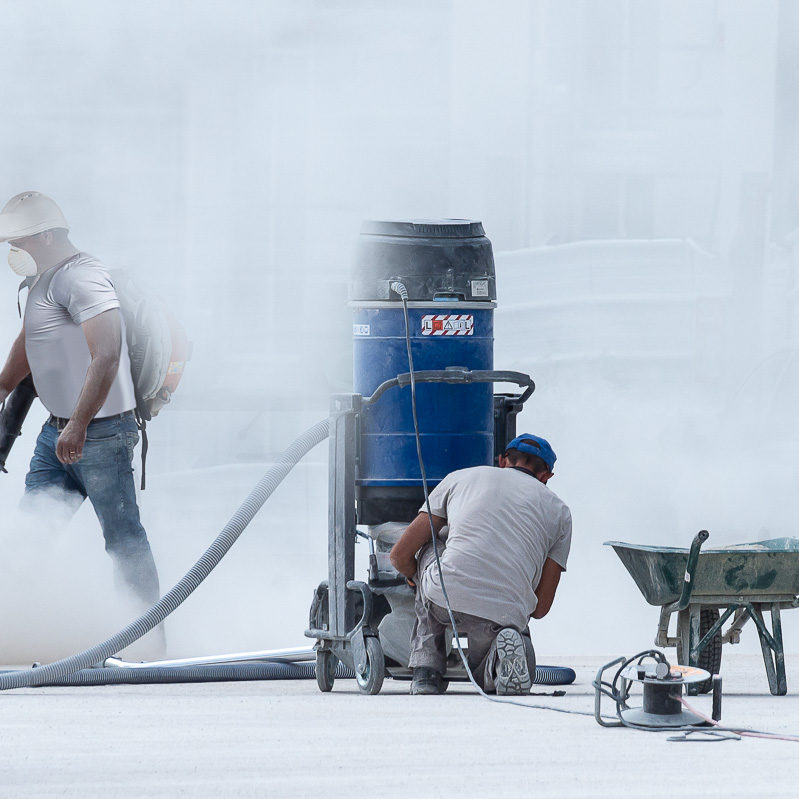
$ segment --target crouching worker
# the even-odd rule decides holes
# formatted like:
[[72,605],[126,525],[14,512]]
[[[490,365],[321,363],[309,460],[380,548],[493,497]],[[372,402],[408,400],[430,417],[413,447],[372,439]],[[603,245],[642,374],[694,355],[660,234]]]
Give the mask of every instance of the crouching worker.
[[440,694],[446,690],[446,638],[451,626],[441,583],[442,576],[459,634],[468,637],[468,662],[476,680],[485,691],[507,696],[529,693],[535,673],[535,655],[528,629],[529,618],[542,619],[550,611],[561,574],[565,569],[571,541],[571,515],[567,506],[545,485],[552,476],[556,457],[547,440],[525,433],[511,441],[497,468],[483,465],[452,472],[431,492],[429,499],[441,563],[441,576],[434,556],[428,515],[424,506],[391,551],[391,562],[416,590],[414,626],[409,666],[413,669],[412,694]]

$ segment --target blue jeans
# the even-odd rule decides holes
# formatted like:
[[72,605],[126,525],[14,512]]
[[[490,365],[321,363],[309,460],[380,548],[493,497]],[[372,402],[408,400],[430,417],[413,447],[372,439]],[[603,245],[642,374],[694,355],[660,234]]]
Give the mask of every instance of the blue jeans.
[[90,499],[101,525],[107,550],[126,585],[149,606],[159,598],[158,575],[145,530],[141,524],[136,498],[132,464],[133,452],[138,439],[138,430],[133,414],[129,412],[119,417],[95,420],[89,424],[82,457],[76,464],[63,465],[56,456],[57,430],[54,424],[46,421],[39,435],[26,479],[23,506],[37,493],[57,488],[64,492],[73,513],[86,497]]

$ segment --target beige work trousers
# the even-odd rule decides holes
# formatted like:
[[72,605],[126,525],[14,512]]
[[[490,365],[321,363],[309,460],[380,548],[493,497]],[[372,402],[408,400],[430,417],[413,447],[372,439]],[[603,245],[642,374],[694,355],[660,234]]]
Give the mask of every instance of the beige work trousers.
[[[426,596],[418,579],[415,600],[415,610],[416,616],[411,641],[410,667],[428,667],[445,676],[446,670],[446,639],[452,628],[447,609],[436,604]],[[487,692],[495,692],[494,680],[497,660],[496,637],[503,627],[495,622],[469,614],[453,611],[453,616],[459,635],[468,638],[467,661],[477,683]],[[534,678],[536,662],[535,653],[528,629],[520,630],[524,642],[530,675]],[[431,542],[419,551],[417,574],[421,574],[429,564],[436,559]],[[444,551],[445,543],[438,542],[439,555]]]

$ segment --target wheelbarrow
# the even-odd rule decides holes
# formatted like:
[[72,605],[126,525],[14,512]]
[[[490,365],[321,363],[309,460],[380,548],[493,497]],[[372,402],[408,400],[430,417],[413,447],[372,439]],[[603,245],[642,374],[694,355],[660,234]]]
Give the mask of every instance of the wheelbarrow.
[[[700,551],[710,534],[703,530],[696,535],[689,549],[640,545],[614,541],[604,542],[614,549],[648,603],[662,607],[655,642],[660,647],[677,646],[677,661],[683,665],[696,666],[717,675],[720,671],[722,644],[739,644],[742,627],[751,619],[759,636],[770,693],[784,696],[787,692],[784,650],[780,617],[781,610],[799,607],[799,539],[783,538]],[[710,691],[710,680],[691,687],[690,694]],[[677,613],[676,637],[669,636],[671,615]],[[770,612],[771,626],[770,631],[763,615]],[[731,619],[729,627],[723,632],[723,625]]]

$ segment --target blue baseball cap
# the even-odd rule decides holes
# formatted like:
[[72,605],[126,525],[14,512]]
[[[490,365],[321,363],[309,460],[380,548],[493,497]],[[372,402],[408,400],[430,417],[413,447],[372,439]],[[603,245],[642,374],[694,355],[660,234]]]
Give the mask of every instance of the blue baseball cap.
[[527,433],[523,433],[515,438],[507,445],[506,450],[515,449],[522,452],[534,455],[538,457],[545,462],[550,472],[554,471],[554,465],[557,459],[555,454],[548,441],[543,438]]

